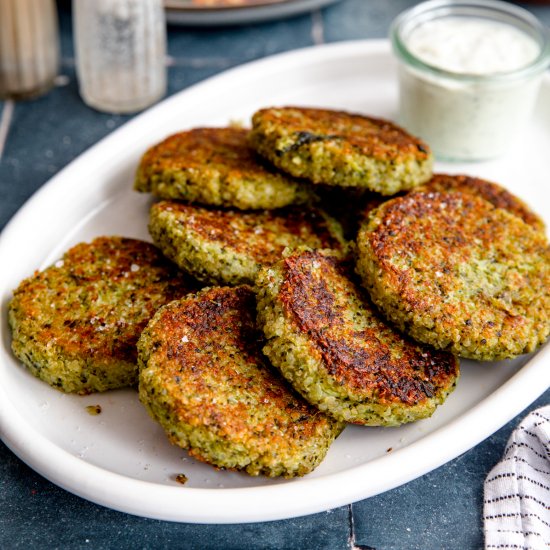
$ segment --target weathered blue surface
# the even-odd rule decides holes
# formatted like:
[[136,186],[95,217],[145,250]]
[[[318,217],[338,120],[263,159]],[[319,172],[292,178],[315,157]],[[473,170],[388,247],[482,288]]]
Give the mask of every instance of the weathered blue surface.
[[[428,475],[382,495],[329,512],[286,521],[230,526],[176,524],[139,518],[97,506],[72,495],[46,481],[27,467],[0,442],[0,548],[156,548],[241,549],[266,548],[339,550],[347,548],[406,549],[478,548],[482,546],[481,515],[482,485],[484,477],[500,457],[509,434],[518,422],[519,417],[474,449]],[[9,124],[9,131],[0,162],[0,230],[29,196],[71,160],[131,117],[100,114],[85,106],[79,98],[75,76],[69,3],[63,1],[60,6],[63,59],[61,84],[42,99],[16,104],[12,114],[0,101],[0,119]],[[408,0],[345,0],[331,8],[283,21],[240,27],[209,29],[169,28],[169,94],[173,93],[230,67],[272,54],[325,42],[386,36],[390,21],[402,10],[415,3]],[[530,7],[540,18],[550,24],[550,7]],[[550,402],[549,390],[530,409]]]
[[348,507],[306,517],[283,521],[258,524],[230,525],[202,525],[182,524],[146,519],[118,512],[98,506],[66,492],[45,480],[17,459],[4,445],[0,442],[0,548],[7,549],[65,548],[94,550],[112,548],[121,549],[162,548],[225,549],[243,550],[259,548],[271,549],[284,548],[301,548],[329,549],[347,548],[349,534],[349,512]]
[[482,488],[485,477],[502,456],[508,437],[528,411],[550,403],[550,389],[525,411],[489,438],[470,451],[432,472],[401,487],[353,505],[354,539],[356,545],[371,547],[380,550],[438,550],[473,549],[482,548],[483,544],[481,515],[482,511]]

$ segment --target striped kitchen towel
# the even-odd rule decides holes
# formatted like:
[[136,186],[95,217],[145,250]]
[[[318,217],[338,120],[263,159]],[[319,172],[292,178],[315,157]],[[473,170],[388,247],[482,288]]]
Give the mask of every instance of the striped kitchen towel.
[[550,406],[545,406],[530,413],[513,432],[509,440],[502,459],[491,471],[485,480],[484,489],[484,514],[485,546],[486,550],[499,549],[550,550]]

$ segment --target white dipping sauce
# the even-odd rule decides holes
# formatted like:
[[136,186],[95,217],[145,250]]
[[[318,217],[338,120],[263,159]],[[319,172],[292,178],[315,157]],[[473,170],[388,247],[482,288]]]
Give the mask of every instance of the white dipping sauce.
[[450,160],[480,160],[497,156],[503,152],[527,121],[532,110],[540,82],[540,75],[518,78],[498,78],[499,74],[512,72],[527,66],[540,55],[540,46],[531,36],[510,25],[482,18],[449,16],[425,22],[415,27],[405,38],[405,44],[410,53],[420,61],[446,73],[413,67],[404,59],[400,67],[400,99],[401,121],[406,128],[426,140],[438,157]]
[[512,71],[522,68],[534,60],[540,52],[540,48],[534,39],[518,29],[506,24],[483,19],[466,19],[458,17],[447,17],[422,24],[415,28],[407,39],[407,47],[412,54],[427,64],[455,73],[481,75]]

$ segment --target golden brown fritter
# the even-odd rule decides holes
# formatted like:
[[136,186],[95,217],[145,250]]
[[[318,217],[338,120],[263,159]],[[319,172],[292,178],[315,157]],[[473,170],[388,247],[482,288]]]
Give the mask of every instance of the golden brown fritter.
[[179,199],[208,205],[234,207],[241,209],[271,209],[311,200],[313,195],[309,186],[277,172],[263,163],[247,143],[248,130],[235,127],[222,128],[198,128],[172,135],[148,150],[141,159],[134,186],[137,191],[152,192],[155,196],[166,199]]
[[545,233],[545,225],[541,218],[531,210],[526,203],[503,187],[498,184],[480,178],[462,175],[435,174],[429,182],[413,190],[413,192],[448,192],[457,191],[470,194],[481,197],[496,207],[501,208],[519,217],[528,224]]
[[210,283],[235,284],[248,283],[253,285],[260,266],[270,265],[280,259],[285,248],[306,245],[312,248],[332,248],[342,252],[345,247],[340,225],[316,208],[295,207],[274,211],[237,212],[230,210],[209,209],[175,202],[164,201],[151,206],[149,229],[154,241],[167,257],[202,281]]
[[197,288],[193,282],[163,257],[156,247],[143,241],[119,237],[98,237],[90,243],[81,243],[70,249],[59,262],[23,281],[15,291],[9,306],[9,320],[13,335],[12,350],[34,375],[63,391],[84,394],[137,384],[137,358],[136,343],[142,330],[159,307]]
[[397,332],[380,318],[366,296],[349,276],[349,268],[336,258],[317,251],[295,251],[271,268],[263,269],[258,278],[258,321],[268,340],[264,352],[298,391],[310,402],[340,420],[367,425],[397,425],[430,416],[454,388],[459,372],[458,360],[454,356],[411,341]]
[[294,107],[273,108],[258,110],[253,116],[250,143],[263,156],[280,169],[296,177],[306,178],[314,183],[347,187],[361,187],[386,195],[391,195],[403,190],[408,190],[428,180],[431,175],[433,158],[428,146],[389,121],[341,111]]
[[153,418],[161,424],[173,443],[188,449],[192,456],[218,467],[244,469],[248,474],[291,477],[305,475],[319,464],[343,426],[303,401],[267,363],[261,352],[261,339],[255,325],[255,295],[248,286],[208,288],[193,296],[171,303],[160,310],[145,330],[139,342],[140,371],[140,398]]
[[359,273],[373,300],[392,322],[418,340],[472,359],[491,360],[509,358],[532,351],[546,339],[550,331],[550,250],[545,236],[518,217],[492,205],[484,199],[460,192],[418,192],[386,202],[378,208],[360,230],[357,244]]

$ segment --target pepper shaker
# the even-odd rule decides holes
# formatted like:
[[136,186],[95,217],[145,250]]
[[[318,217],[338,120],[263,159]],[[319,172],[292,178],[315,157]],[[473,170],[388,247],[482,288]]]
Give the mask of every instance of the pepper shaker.
[[0,0],[0,99],[23,99],[40,95],[52,87],[59,68],[59,46],[57,12],[54,0]]
[[85,103],[97,110],[114,113],[131,113],[144,109],[162,97],[166,90],[166,68],[165,64],[166,42],[165,18],[161,0],[73,0],[73,25],[75,38],[77,71],[80,93]]

